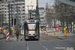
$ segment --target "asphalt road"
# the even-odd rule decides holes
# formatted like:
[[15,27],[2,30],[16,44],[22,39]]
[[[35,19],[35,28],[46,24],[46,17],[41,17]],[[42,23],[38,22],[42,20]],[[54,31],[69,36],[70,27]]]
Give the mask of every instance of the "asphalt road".
[[[64,41],[60,40],[62,41],[24,41],[26,42],[22,41],[10,42],[8,42],[0,41],[0,50],[59,50],[57,49],[62,50],[66,50],[68,48],[72,48],[71,47],[75,49],[75,42],[74,42],[67,40],[62,40]],[[73,49],[71,49],[71,50],[72,50]]]
[[10,41],[6,42],[8,41],[2,41],[4,40],[0,41],[0,50],[75,50],[75,36],[72,36],[68,37],[68,39],[61,40],[53,37],[51,36],[46,35],[42,35],[40,40],[38,41],[34,40],[33,42],[33,40],[29,41]]

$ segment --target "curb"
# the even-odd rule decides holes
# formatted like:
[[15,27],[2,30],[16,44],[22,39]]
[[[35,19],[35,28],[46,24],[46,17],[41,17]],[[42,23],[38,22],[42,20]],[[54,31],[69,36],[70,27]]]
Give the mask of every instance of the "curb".
[[6,39],[5,36],[4,38],[0,38],[0,41],[2,39]]
[[[10,37],[9,41],[17,41],[16,38],[16,36],[11,38]],[[22,41],[20,40],[24,37],[21,35],[19,35],[19,37],[18,41]]]
[[[62,40],[69,39],[66,37],[62,37],[56,36],[52,36],[52,37]],[[50,36],[52,35],[46,34],[49,36]]]

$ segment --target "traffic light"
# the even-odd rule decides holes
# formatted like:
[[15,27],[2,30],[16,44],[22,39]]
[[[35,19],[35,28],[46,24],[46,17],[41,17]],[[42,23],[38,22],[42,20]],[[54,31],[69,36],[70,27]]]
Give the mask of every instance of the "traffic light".
[[[14,25],[16,25],[16,19],[14,19]],[[13,18],[12,20],[12,26],[13,24]]]

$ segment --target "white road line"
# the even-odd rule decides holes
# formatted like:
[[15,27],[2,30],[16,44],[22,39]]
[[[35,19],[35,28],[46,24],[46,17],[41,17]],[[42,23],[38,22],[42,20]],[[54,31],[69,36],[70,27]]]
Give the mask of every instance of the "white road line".
[[60,47],[61,47],[61,46],[53,42],[54,44]]
[[27,43],[27,50],[29,50],[28,41]]
[[48,50],[43,44],[39,42],[39,44],[47,50]]

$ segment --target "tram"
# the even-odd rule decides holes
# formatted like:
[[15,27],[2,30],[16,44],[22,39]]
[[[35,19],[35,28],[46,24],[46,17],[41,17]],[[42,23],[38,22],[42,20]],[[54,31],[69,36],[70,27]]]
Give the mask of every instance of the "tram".
[[31,39],[35,39],[39,40],[39,35],[40,37],[39,30],[39,20],[31,19],[27,19],[29,20],[25,20],[24,23],[24,39],[26,40]]

